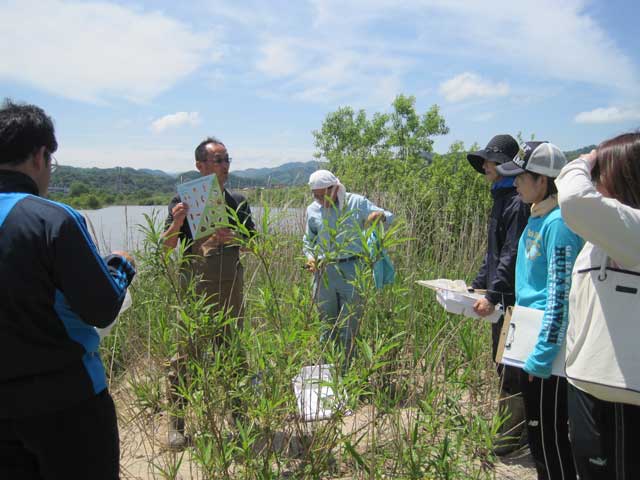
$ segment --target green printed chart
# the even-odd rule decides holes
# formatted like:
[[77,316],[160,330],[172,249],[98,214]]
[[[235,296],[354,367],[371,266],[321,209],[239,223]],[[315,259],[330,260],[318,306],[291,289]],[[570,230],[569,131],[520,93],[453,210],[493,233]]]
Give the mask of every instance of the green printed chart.
[[201,178],[180,184],[176,187],[182,202],[188,205],[188,209],[187,220],[194,240],[196,240],[213,234],[220,225],[228,223],[228,219],[226,213],[226,205],[223,191],[220,188],[215,174],[201,177]]

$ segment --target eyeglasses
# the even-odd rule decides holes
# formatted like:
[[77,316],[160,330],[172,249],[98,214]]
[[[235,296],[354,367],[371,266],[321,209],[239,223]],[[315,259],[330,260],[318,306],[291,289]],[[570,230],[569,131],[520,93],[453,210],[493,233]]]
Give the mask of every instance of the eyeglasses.
[[208,162],[210,161],[215,164],[220,164],[224,163],[231,164],[232,160],[228,155],[214,155],[206,159],[207,163]]
[[48,157],[48,161],[50,168],[50,173],[53,174],[58,168],[58,164],[57,160],[53,155],[52,153],[45,149],[46,157]]

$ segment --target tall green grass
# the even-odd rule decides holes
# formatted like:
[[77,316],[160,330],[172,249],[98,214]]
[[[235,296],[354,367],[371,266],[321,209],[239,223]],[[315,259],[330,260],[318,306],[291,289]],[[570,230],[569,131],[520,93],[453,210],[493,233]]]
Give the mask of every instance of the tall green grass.
[[[370,195],[377,203],[397,213],[399,223],[382,237],[396,267],[396,283],[376,291],[369,262],[365,262],[356,282],[364,302],[355,358],[346,373],[334,372],[331,386],[336,395],[335,414],[328,420],[305,422],[299,418],[291,381],[304,365],[343,364],[343,352],[319,341],[322,326],[312,294],[310,275],[303,268],[301,233],[281,233],[266,204],[258,236],[245,244],[245,326],[223,351],[217,351],[212,340],[227,322],[235,322],[226,314],[211,315],[207,303],[190,288],[180,288],[179,271],[186,258],[183,246],[173,253],[163,251],[157,219],[147,219],[145,247],[138,253],[139,273],[131,289],[134,303],[103,346],[103,358],[108,367],[123,432],[123,476],[133,475],[133,463],[147,462],[146,471],[150,478],[235,478],[258,479],[293,478],[443,478],[493,478],[492,442],[501,419],[495,417],[494,398],[497,380],[490,354],[490,329],[487,323],[448,314],[435,302],[434,293],[415,284],[415,280],[440,277],[472,279],[484,252],[488,192],[480,177],[459,164],[434,165],[430,184],[416,191]],[[166,362],[179,351],[188,352],[187,370],[180,387],[188,408],[173,413],[184,415],[194,445],[183,452],[166,451],[163,425],[169,405],[166,400]],[[245,414],[239,419],[231,414],[233,406],[240,405]],[[134,461],[131,450],[144,457]]]

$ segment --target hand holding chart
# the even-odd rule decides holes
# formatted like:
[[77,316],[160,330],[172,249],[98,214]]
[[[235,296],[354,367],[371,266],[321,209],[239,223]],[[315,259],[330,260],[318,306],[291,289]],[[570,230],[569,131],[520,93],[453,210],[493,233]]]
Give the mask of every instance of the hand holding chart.
[[215,173],[178,185],[177,190],[182,202],[188,205],[188,209],[187,219],[193,239],[196,240],[214,234],[216,229],[228,222],[228,218],[226,212],[226,204],[223,191],[220,188]]

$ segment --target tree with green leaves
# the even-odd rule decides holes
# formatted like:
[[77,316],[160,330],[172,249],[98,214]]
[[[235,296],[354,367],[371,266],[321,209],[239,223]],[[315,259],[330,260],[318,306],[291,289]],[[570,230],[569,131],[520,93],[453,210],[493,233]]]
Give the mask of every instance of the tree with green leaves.
[[[340,177],[349,190],[363,194],[380,205],[392,208],[406,221],[409,235],[417,238],[421,247],[443,245],[438,251],[446,251],[445,246],[462,231],[469,222],[482,224],[490,202],[485,183],[467,163],[464,145],[460,142],[453,143],[448,153],[441,155],[433,153],[434,136],[447,134],[449,130],[437,104],[421,114],[415,110],[416,99],[412,96],[398,95],[392,104],[393,110],[388,113],[374,113],[369,119],[363,109],[356,113],[351,107],[344,107],[327,115],[320,130],[314,132],[317,157],[326,159],[329,163],[328,168]],[[448,228],[441,228],[445,222]]]
[[374,113],[370,119],[364,110],[360,110],[356,113],[351,107],[343,107],[327,115],[320,130],[313,133],[317,150],[316,157],[326,159],[329,163],[329,169],[350,183],[350,187],[366,194],[372,191],[394,189],[394,183],[397,178],[422,172],[428,163],[433,147],[433,136],[446,134],[449,130],[436,104],[421,116],[415,109],[416,98],[412,96],[398,95],[393,103],[393,111],[389,113]]

